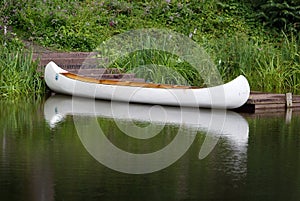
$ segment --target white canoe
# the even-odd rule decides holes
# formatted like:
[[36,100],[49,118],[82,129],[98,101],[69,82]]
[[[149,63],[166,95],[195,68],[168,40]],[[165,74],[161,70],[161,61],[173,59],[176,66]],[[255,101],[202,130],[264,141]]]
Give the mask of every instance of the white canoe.
[[123,81],[99,80],[78,75],[72,74],[56,65],[54,62],[49,62],[46,67],[44,76],[46,83],[51,90],[58,93],[83,97],[98,99],[129,102],[139,103],[178,106],[191,107],[216,108],[222,108],[231,109],[240,107],[246,102],[250,94],[250,87],[246,78],[241,75],[230,82],[225,84],[213,87],[203,88],[190,87],[173,85],[154,84]]

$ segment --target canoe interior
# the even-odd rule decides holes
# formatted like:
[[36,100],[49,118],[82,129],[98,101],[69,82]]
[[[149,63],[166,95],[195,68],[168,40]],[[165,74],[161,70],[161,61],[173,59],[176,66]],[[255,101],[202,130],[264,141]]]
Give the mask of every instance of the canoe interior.
[[196,89],[201,87],[187,86],[179,85],[159,84],[152,83],[138,82],[126,81],[118,80],[114,80],[98,79],[87,77],[71,73],[67,72],[65,73],[60,73],[63,75],[68,78],[80,81],[85,82],[100,84],[110,85],[127,86],[137,87],[150,88],[164,88],[169,89],[173,88],[180,89]]

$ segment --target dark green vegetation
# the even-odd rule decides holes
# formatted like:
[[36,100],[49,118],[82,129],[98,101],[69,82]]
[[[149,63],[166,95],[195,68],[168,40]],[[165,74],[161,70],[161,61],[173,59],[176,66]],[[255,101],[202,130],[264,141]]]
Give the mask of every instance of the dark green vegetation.
[[269,0],[255,0],[251,2],[253,2],[254,8],[258,10],[259,12],[257,16],[256,17],[261,20],[265,22],[267,26],[273,26],[278,29],[282,29],[286,31],[300,32],[300,1],[298,0],[277,0],[273,1]]
[[32,53],[23,49],[13,48],[11,47],[9,48],[1,46],[0,49],[0,98],[9,98],[14,97],[19,98],[34,97],[38,97],[45,93],[45,85],[41,78],[41,72],[37,71],[38,66],[37,62],[32,62]]
[[[45,47],[62,50],[73,51],[91,51],[97,49],[100,43],[119,33],[140,28],[166,28],[180,33],[190,37],[207,51],[218,68],[225,82],[240,74],[244,74],[249,80],[252,90],[259,90],[271,92],[285,92],[289,91],[296,92],[300,84],[300,53],[299,48],[300,42],[299,35],[300,27],[299,0],[282,1],[278,0],[271,1],[267,0],[260,1],[216,0],[203,1],[195,0],[180,1],[176,0],[154,1],[126,1],[76,0],[72,1],[42,0],[12,0],[8,1],[1,1],[0,6],[1,43],[11,50],[10,46],[22,47],[22,40],[31,41]],[[170,65],[172,69],[176,69],[189,84],[199,84],[200,80],[195,77],[195,72],[184,62],[178,66],[177,62],[169,62],[176,60],[176,56],[159,52],[157,58],[150,57],[147,53],[136,52],[126,59],[122,58],[116,63],[118,67],[126,66],[126,69],[131,69],[130,65],[134,65],[138,63],[130,61],[130,57],[140,60],[140,64],[154,64],[160,57],[168,58],[158,64],[162,65]],[[147,74],[160,75],[150,68]],[[4,36],[4,25],[8,31]],[[152,80],[163,81],[152,76]],[[1,84],[1,90],[7,86]],[[10,61],[4,60],[0,62],[6,63]],[[127,62],[122,65],[122,60]]]

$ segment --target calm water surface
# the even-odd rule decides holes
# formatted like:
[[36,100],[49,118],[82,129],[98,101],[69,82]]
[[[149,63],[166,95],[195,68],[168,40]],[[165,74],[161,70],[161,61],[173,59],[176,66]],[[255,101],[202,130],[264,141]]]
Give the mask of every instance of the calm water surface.
[[[186,109],[154,106],[130,105],[127,111],[128,105],[100,101],[92,102],[81,100],[74,102],[71,97],[54,96],[46,101],[36,102],[25,101],[21,102],[0,101],[0,200],[21,200],[25,201],[58,200],[202,200],[300,200],[300,116],[294,113],[290,122],[286,123],[286,115],[279,115],[267,117],[244,117],[236,113],[205,110],[197,111]],[[102,134],[93,133],[96,124],[100,126]],[[133,153],[124,156],[118,154],[117,149],[127,153]],[[141,155],[150,157],[139,160]],[[108,148],[111,143],[115,148]],[[172,158],[173,162],[167,163]]]

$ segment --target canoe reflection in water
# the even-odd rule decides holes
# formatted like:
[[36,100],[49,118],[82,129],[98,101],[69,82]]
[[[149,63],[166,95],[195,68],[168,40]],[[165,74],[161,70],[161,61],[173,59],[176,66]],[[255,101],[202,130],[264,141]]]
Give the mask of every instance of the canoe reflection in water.
[[[156,105],[149,105],[135,104],[123,102],[113,102],[58,95],[54,95],[47,99],[44,106],[44,115],[47,122],[52,129],[68,115],[72,115],[78,136],[86,149],[97,161],[108,167],[117,171],[134,174],[151,173],[167,167],[178,160],[190,147],[199,131],[206,132],[206,136],[199,153],[199,159],[205,158],[213,149],[216,145],[220,137],[229,141],[231,145],[239,149],[241,152],[245,152],[247,148],[249,130],[247,121],[240,115],[232,111],[212,109],[203,109],[188,107],[172,107]],[[152,153],[140,154],[131,153],[124,151],[112,144],[103,132],[99,123],[96,117],[111,118],[122,132],[130,137],[143,140],[150,139],[159,134],[166,125],[173,125],[179,128],[176,135],[171,142],[160,150]],[[140,126],[134,122],[146,122],[146,126]],[[90,118],[87,123],[87,116],[96,118]]]

